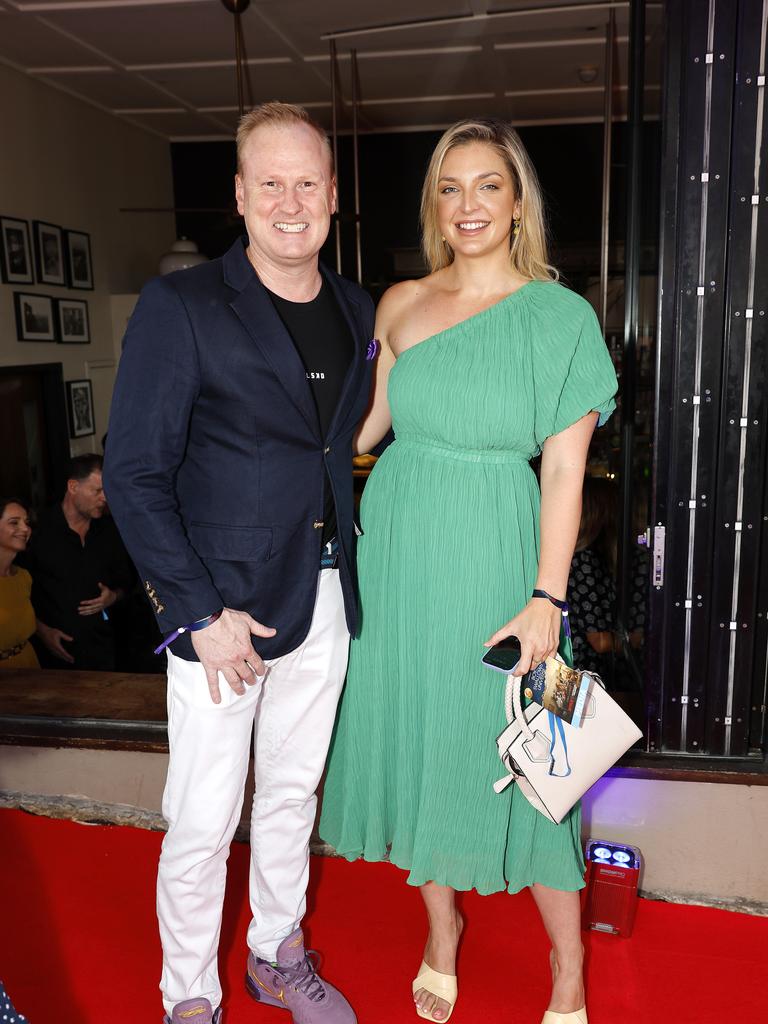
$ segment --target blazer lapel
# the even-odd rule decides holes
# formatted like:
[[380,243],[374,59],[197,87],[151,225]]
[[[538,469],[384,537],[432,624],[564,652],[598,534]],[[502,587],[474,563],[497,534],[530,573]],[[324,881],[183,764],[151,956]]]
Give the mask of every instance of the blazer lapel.
[[304,366],[292,340],[263,285],[255,273],[251,271],[251,278],[240,293],[230,304],[245,329],[283,386],[290,399],[298,408],[317,440],[322,441],[316,406],[306,376]]
[[346,373],[334,416],[328,434],[329,439],[339,432],[344,425],[349,408],[357,394],[365,367],[365,353],[367,344],[370,339],[366,338],[359,308],[355,302],[349,298],[342,288],[338,278],[321,265],[320,268],[324,278],[331,288],[338,304],[349,326],[353,342],[353,357]]

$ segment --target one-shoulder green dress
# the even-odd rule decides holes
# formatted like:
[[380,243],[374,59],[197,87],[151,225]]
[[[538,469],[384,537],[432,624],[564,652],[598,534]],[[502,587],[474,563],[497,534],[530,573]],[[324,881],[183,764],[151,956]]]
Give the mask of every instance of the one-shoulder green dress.
[[396,438],[376,464],[364,492],[358,550],[362,626],[351,646],[349,672],[329,759],[320,829],[321,836],[347,859],[389,860],[407,871],[410,885],[429,881],[486,894],[506,889],[512,892],[536,882],[565,891],[583,887],[579,807],[557,826],[533,809],[514,785],[497,795],[492,783],[504,773],[494,742],[504,726],[504,676],[481,665],[484,640],[526,606],[537,577],[540,489],[529,463],[547,439],[596,409],[603,423],[615,406],[616,376],[593,310],[584,299],[555,282],[532,281],[488,309],[405,350],[391,369],[388,392]]

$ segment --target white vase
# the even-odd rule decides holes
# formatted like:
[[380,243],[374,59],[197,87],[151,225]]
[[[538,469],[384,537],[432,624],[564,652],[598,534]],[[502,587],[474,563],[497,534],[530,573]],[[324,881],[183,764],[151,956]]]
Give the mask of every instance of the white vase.
[[207,262],[208,258],[199,252],[196,243],[183,236],[170,247],[172,248],[161,257],[159,264],[159,272],[164,275],[174,271],[186,269]]

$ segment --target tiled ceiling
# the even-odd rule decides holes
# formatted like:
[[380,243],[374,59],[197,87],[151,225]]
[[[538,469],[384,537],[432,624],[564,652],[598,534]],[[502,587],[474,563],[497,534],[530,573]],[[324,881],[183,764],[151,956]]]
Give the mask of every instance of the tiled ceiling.
[[[249,104],[276,98],[306,105],[329,128],[332,119],[330,40],[335,38],[341,89],[340,128],[347,131],[351,123],[352,51],[357,55],[360,131],[387,131],[442,127],[464,116],[503,115],[517,124],[568,123],[602,120],[606,25],[612,8],[616,17],[615,114],[622,117],[626,106],[628,3],[598,0],[408,0],[253,0],[242,16]],[[0,0],[0,61],[153,132],[175,140],[231,139],[237,120],[233,17],[218,0]],[[658,107],[660,88],[661,3],[647,5],[647,108],[652,115]]]

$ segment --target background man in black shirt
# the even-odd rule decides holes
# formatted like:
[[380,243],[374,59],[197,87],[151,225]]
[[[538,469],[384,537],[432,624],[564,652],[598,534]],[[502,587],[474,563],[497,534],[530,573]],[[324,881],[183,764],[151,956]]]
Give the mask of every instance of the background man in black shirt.
[[71,459],[68,471],[67,489],[62,502],[46,511],[34,531],[24,562],[33,577],[32,600],[38,623],[36,645],[41,663],[46,668],[72,668],[112,671],[115,667],[114,631],[108,611],[131,584],[133,569],[114,523],[105,513],[107,506],[102,485],[102,457],[97,455],[83,455]]

